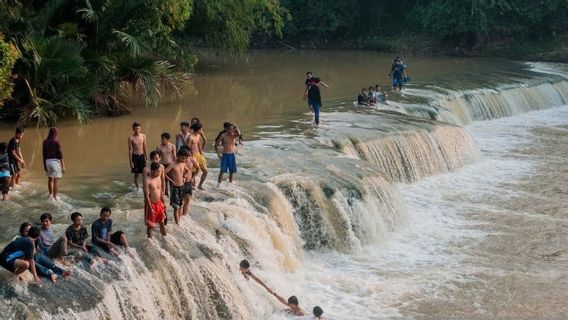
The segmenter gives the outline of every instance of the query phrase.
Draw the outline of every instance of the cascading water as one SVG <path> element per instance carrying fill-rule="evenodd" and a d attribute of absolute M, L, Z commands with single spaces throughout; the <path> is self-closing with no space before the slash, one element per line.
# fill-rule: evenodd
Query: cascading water
<path fill-rule="evenodd" d="M 438 111 L 437 119 L 443 121 L 460 125 L 466 125 L 474 121 L 480 121 L 512 116 L 532 111 L 540 110 L 565 105 L 568 101 L 568 81 L 562 80 L 558 80 L 551 82 L 546 82 L 538 84 L 527 84 L 523 83 L 496 89 L 486 89 L 451 92 L 446 93 L 440 98 L 429 104 Z"/>
<path fill-rule="evenodd" d="M 529 82 L 498 88 L 445 92 L 422 90 L 423 99 L 429 101 L 416 109 L 408 108 L 408 115 L 393 112 L 353 111 L 324 112 L 324 125 L 315 131 L 300 122 L 298 130 L 284 134 L 277 129 L 259 134 L 260 139 L 247 142 L 239 157 L 240 167 L 238 186 L 221 188 L 198 195 L 187 218 L 178 226 L 171 226 L 168 237 L 148 240 L 133 236 L 132 245 L 137 249 L 133 257 L 125 256 L 89 271 L 75 266 L 72 279 L 39 288 L 16 282 L 5 273 L 1 274 L 0 294 L 4 303 L 0 305 L 0 318 L 114 319 L 282 319 L 281 315 L 274 311 L 281 307 L 261 287 L 243 279 L 238 270 L 238 261 L 247 258 L 255 272 L 275 288 L 299 294 L 313 292 L 322 301 L 307 300 L 303 306 L 318 304 L 333 305 L 345 300 L 347 308 L 370 310 L 373 304 L 364 298 L 389 289 L 403 297 L 391 305 L 392 309 L 402 308 L 416 298 L 417 293 L 406 294 L 404 285 L 389 285 L 389 280 L 404 276 L 404 271 L 389 270 L 389 251 L 382 252 L 383 247 L 370 247 L 385 259 L 384 272 L 364 270 L 354 286 L 348 281 L 349 273 L 363 265 L 379 263 L 367 257 L 370 245 L 396 239 L 398 230 L 422 213 L 414 212 L 409 215 L 399 188 L 401 183 L 411 184 L 433 176 L 446 174 L 479 160 L 480 151 L 469 131 L 459 126 L 475 121 L 507 117 L 531 111 L 565 105 L 568 101 L 568 82 L 562 79 L 534 84 Z M 129 234 L 143 234 L 141 195 L 129 191 L 113 201 L 124 207 L 112 216 L 118 225 L 125 225 Z M 358 299 L 355 303 L 344 296 L 333 300 L 334 294 L 314 282 L 329 282 Z M 305 268 L 319 270 L 323 265 L 330 270 L 347 268 L 346 272 L 333 277 L 318 279 Z M 17 215 L 27 209 L 22 203 L 31 199 L 39 202 L 39 195 L 28 194 L 27 198 L 16 195 L 12 209 Z M 453 260 L 432 261 L 425 255 L 417 258 L 419 267 L 428 269 L 429 264 L 458 263 Z M 383 279 L 385 287 L 364 288 L 365 277 Z M 87 221 L 96 219 L 97 210 L 86 206 L 80 209 Z M 447 231 L 457 226 L 444 220 L 432 222 Z M 437 195 L 433 192 L 413 202 L 432 203 Z M 74 207 L 72 203 L 58 208 L 62 222 L 67 211 Z M 376 314 L 351 315 L 355 319 L 382 318 Z M 457 241 L 435 233 L 431 237 L 453 243 Z M 422 240 L 428 231 L 425 226 L 415 237 Z M 341 317 L 330 314 L 329 319 L 347 319 L 344 312 Z M 432 270 L 424 278 L 438 279 Z M 436 247 L 432 249 L 442 256 L 445 249 Z M 402 258 L 409 263 L 414 263 L 409 255 Z M 358 258 L 350 261 L 350 254 Z M 61 231 L 64 225 L 55 225 Z"/>

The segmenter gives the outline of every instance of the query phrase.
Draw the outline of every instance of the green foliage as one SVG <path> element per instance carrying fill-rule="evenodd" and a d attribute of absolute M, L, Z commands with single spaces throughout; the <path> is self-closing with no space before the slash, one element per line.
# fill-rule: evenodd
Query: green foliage
<path fill-rule="evenodd" d="M 556 33 L 568 31 L 568 0 L 391 0 L 382 1 L 362 0 L 353 0 L 349 1 L 339 0 L 282 0 L 282 5 L 289 10 L 293 20 L 284 28 L 285 39 L 308 41 L 315 43 L 342 42 L 366 43 L 371 39 L 377 41 L 376 46 L 382 48 L 389 47 L 389 40 L 409 34 L 422 34 L 449 44 L 466 47 L 483 45 L 487 39 L 496 38 L 511 42 L 521 39 L 537 39 L 551 37 Z"/>
<path fill-rule="evenodd" d="M 12 70 L 19 56 L 18 52 L 14 45 L 5 41 L 0 34 L 0 106 L 2 106 L 2 102 L 6 99 L 11 97 L 13 89 L 12 76 Z"/>
<path fill-rule="evenodd" d="M 282 36 L 282 28 L 286 19 L 288 19 L 288 12 L 282 8 L 278 0 L 241 0 L 237 1 L 215 0 L 195 0 L 195 11 L 193 17 L 189 22 L 187 31 L 190 36 L 202 39 L 208 45 L 232 51 L 241 52 L 245 50 L 249 45 L 252 35 L 256 33 L 274 34 L 277 36 Z"/>
<path fill-rule="evenodd" d="M 148 106 L 157 106 L 162 90 L 169 90 L 180 95 L 179 86 L 187 80 L 187 75 L 170 63 L 167 53 L 177 46 L 171 35 L 173 31 L 182 29 L 191 13 L 192 5 L 190 0 L 177 1 L 157 0 L 52 0 L 35 3 L 20 1 L 2 2 L 0 16 L 6 19 L 0 23 L 0 30 L 16 44 L 20 57 L 14 68 L 16 93 L 8 102 L 22 123 L 36 122 L 43 125 L 55 124 L 61 117 L 72 116 L 82 122 L 97 113 L 119 114 L 127 112 L 126 104 L 131 93 L 139 94 Z"/>

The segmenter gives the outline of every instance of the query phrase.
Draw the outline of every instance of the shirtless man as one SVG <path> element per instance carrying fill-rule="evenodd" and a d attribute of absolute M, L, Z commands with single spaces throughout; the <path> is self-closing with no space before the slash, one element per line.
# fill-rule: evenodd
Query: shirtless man
<path fill-rule="evenodd" d="M 143 185 L 145 182 L 146 178 L 150 176 L 151 170 L 151 165 L 154 163 L 158 163 L 160 166 L 160 175 L 162 182 L 162 186 L 163 192 L 167 195 L 166 190 L 167 192 L 166 185 L 165 172 L 165 168 L 161 163 L 160 165 L 161 159 L 160 155 L 158 151 L 152 151 L 150 154 L 150 163 L 147 164 L 143 171 L 142 178 L 143 176 Z M 148 210 L 150 204 L 146 201 L 146 197 L 145 199 L 145 204 L 144 211 Z M 167 211 L 165 214 L 165 219 L 164 223 L 167 225 L 168 218 L 167 217 Z"/>
<path fill-rule="evenodd" d="M 229 182 L 232 183 L 233 181 L 233 175 L 237 170 L 235 155 L 235 150 L 236 140 L 240 137 L 241 133 L 239 129 L 235 124 L 231 124 L 224 134 L 222 134 L 216 143 L 216 151 L 218 155 L 221 160 L 221 167 L 218 179 L 218 186 L 222 182 L 223 176 L 225 172 L 229 171 Z M 219 146 L 223 146 L 223 153 L 222 156 L 219 152 Z"/>
<path fill-rule="evenodd" d="M 161 134 L 161 144 L 157 148 L 160 154 L 161 160 L 162 165 L 167 168 L 170 164 L 174 162 L 176 158 L 176 146 L 169 141 L 171 137 L 169 133 L 165 132 Z M 169 195 L 169 191 L 167 185 L 165 187 L 165 195 Z"/>
<path fill-rule="evenodd" d="M 203 130 L 203 126 L 201 125 L 201 128 L 195 133 L 198 133 L 201 137 L 202 141 L 201 139 L 202 144 L 201 147 L 203 149 L 208 141 L 206 136 L 205 135 Z M 197 123 L 202 124 L 198 118 L 192 118 L 191 121 L 190 125 Z M 191 131 L 193 131 L 192 129 Z"/>
<path fill-rule="evenodd" d="M 131 172 L 134 173 L 134 183 L 137 189 L 139 188 L 138 177 L 142 173 L 146 163 L 147 152 L 146 143 L 146 138 L 145 134 L 141 133 L 141 128 L 140 123 L 134 122 L 132 126 L 133 130 L 133 133 L 128 139 L 129 163 L 131 168 Z"/>
<path fill-rule="evenodd" d="M 192 132 L 189 137 L 187 141 L 187 145 L 189 146 L 192 156 L 197 162 L 202 173 L 198 187 L 199 190 L 203 190 L 203 184 L 206 178 L 208 173 L 206 160 L 203 154 L 203 145 L 204 145 L 200 131 L 202 130 L 202 126 L 198 121 L 191 126 Z"/>
<path fill-rule="evenodd" d="M 192 157 L 188 146 L 184 146 L 179 150 L 184 150 L 189 154 L 185 163 L 190 172 L 184 182 L 184 199 L 183 206 L 182 215 L 186 216 L 189 209 L 189 203 L 190 205 L 193 190 L 193 186 L 196 184 L 194 178 L 197 173 L 199 169 L 199 165 L 196 160 Z"/>
<path fill-rule="evenodd" d="M 160 166 L 160 174 L 162 181 L 162 187 L 164 191 L 164 194 L 166 194 L 165 181 L 166 181 L 165 176 L 165 171 L 166 167 L 165 166 L 161 164 L 161 160 L 160 153 L 157 151 L 152 151 L 150 154 L 150 163 L 146 165 L 143 171 L 143 180 L 147 177 L 151 176 L 150 175 L 151 169 L 151 165 L 154 163 L 158 163 Z"/>
<path fill-rule="evenodd" d="M 305 313 L 303 309 L 299 307 L 299 302 L 297 297 L 295 296 L 290 296 L 287 300 L 271 290 L 267 290 L 275 296 L 277 300 L 288 307 L 289 308 L 284 311 L 287 313 L 296 316 L 303 316 L 306 314 Z"/>
<path fill-rule="evenodd" d="M 184 183 L 190 173 L 188 168 L 185 163 L 187 159 L 188 155 L 186 151 L 182 149 L 177 153 L 177 157 L 175 162 L 169 166 L 166 170 L 166 178 L 170 183 L 170 204 L 174 210 L 174 219 L 176 224 L 179 224 L 180 217 L 180 213 L 183 209 L 184 199 Z"/>
<path fill-rule="evenodd" d="M 159 224 L 160 231 L 163 236 L 167 235 L 164 221 L 165 223 L 166 210 L 165 206 L 161 175 L 161 165 L 158 163 L 152 163 L 150 167 L 150 175 L 144 179 L 144 190 L 145 202 L 149 204 L 145 212 L 145 221 L 147 228 L 147 234 L 148 238 L 152 238 L 152 231 L 155 227 L 156 224 Z"/>

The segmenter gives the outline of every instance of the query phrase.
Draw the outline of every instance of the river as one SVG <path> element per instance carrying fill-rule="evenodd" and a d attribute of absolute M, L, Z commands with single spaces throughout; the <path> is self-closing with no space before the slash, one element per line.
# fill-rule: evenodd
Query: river
<path fill-rule="evenodd" d="M 43 211 L 53 213 L 55 230 L 62 234 L 73 211 L 82 212 L 88 225 L 95 220 L 102 205 L 112 207 L 114 226 L 127 232 L 135 253 L 89 271 L 75 265 L 71 279 L 38 287 L 16 282 L 7 272 L 0 272 L 0 318 L 111 319 L 282 319 L 282 305 L 257 285 L 238 274 L 238 261 L 247 258 L 258 275 L 283 296 L 298 295 L 302 307 L 310 312 L 314 305 L 322 306 L 328 319 L 434 318 L 540 318 L 567 315 L 567 243 L 568 211 L 564 202 L 567 174 L 564 158 L 568 136 L 568 67 L 560 64 L 528 63 L 498 59 L 406 58 L 412 80 L 401 96 L 393 96 L 388 107 L 374 110 L 352 106 L 361 87 L 378 84 L 388 89 L 391 56 L 369 52 L 337 51 L 253 51 L 235 59 L 203 54 L 198 73 L 182 98 L 166 97 L 158 108 L 146 108 L 133 101 L 131 114 L 122 117 L 94 119 L 81 126 L 70 120 L 60 123 L 60 138 L 67 167 L 61 186 L 61 202 L 48 200 L 41 160 L 41 142 L 47 134 L 46 128 L 27 128 L 21 146 L 28 164 L 22 188 L 10 193 L 11 201 L 0 206 L 3 228 L 0 243 L 9 243 L 22 221 L 36 222 Z M 142 193 L 133 189 L 127 154 L 127 140 L 133 120 L 141 123 L 150 150 L 158 145 L 161 132 L 177 133 L 179 121 L 199 117 L 211 142 L 226 120 L 239 124 L 246 140 L 238 152 L 239 171 L 235 185 L 215 186 L 219 164 L 210 142 L 205 150 L 211 170 L 204 192 L 196 192 L 189 216 L 180 226 L 169 226 L 170 236 L 146 241 L 142 216 Z M 312 71 L 331 87 L 323 89 L 322 125 L 314 127 L 302 96 L 305 71 Z M 12 125 L 2 124 L 0 134 L 7 141 L 12 134 Z"/>

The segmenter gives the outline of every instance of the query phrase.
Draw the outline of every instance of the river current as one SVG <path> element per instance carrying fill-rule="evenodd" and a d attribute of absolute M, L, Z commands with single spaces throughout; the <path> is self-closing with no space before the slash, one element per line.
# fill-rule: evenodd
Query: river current
<path fill-rule="evenodd" d="M 238 261 L 247 258 L 256 274 L 284 298 L 294 294 L 307 312 L 317 305 L 323 308 L 327 319 L 446 318 L 558 318 L 568 315 L 568 274 L 565 231 L 568 226 L 566 146 L 568 139 L 568 67 L 558 64 L 517 62 L 496 59 L 406 58 L 412 80 L 401 96 L 394 96 L 387 107 L 368 109 L 352 105 L 360 87 L 378 84 L 388 89 L 390 57 L 370 52 L 283 52 L 256 51 L 237 59 L 202 56 L 200 74 L 182 99 L 168 98 L 155 110 L 132 104 L 132 115 L 94 120 L 81 126 L 69 120 L 61 123 L 61 141 L 68 171 L 62 180 L 61 202 L 48 201 L 41 161 L 41 142 L 48 131 L 44 128 L 27 128 L 21 145 L 28 164 L 22 188 L 10 192 L 11 201 L 0 206 L 1 229 L 0 242 L 6 245 L 15 235 L 21 221 L 36 222 L 43 211 L 53 213 L 56 233 L 63 234 L 72 211 L 82 212 L 88 225 L 97 218 L 101 206 L 111 206 L 115 228 L 125 230 L 135 252 L 89 271 L 79 266 L 73 267 L 73 276 L 54 285 L 45 281 L 41 287 L 20 283 L 5 271 L 0 272 L 0 319 L 285 319 L 282 305 L 253 281 L 246 281 L 238 272 Z M 141 123 L 152 150 L 165 130 L 176 134 L 179 122 L 196 116 L 201 119 L 211 142 L 224 121 L 236 122 L 244 131 L 245 144 L 238 150 L 239 171 L 234 185 L 215 186 L 219 165 L 210 142 L 206 154 L 211 168 L 205 192 L 196 192 L 189 215 L 180 226 L 169 225 L 169 236 L 145 240 L 142 193 L 133 189 L 127 155 L 127 139 L 133 120 Z M 321 126 L 314 127 L 302 96 L 304 73 L 310 69 L 331 87 L 323 90 L 324 104 Z M 3 139 L 9 140 L 13 128 L 5 124 L 0 130 Z"/>

